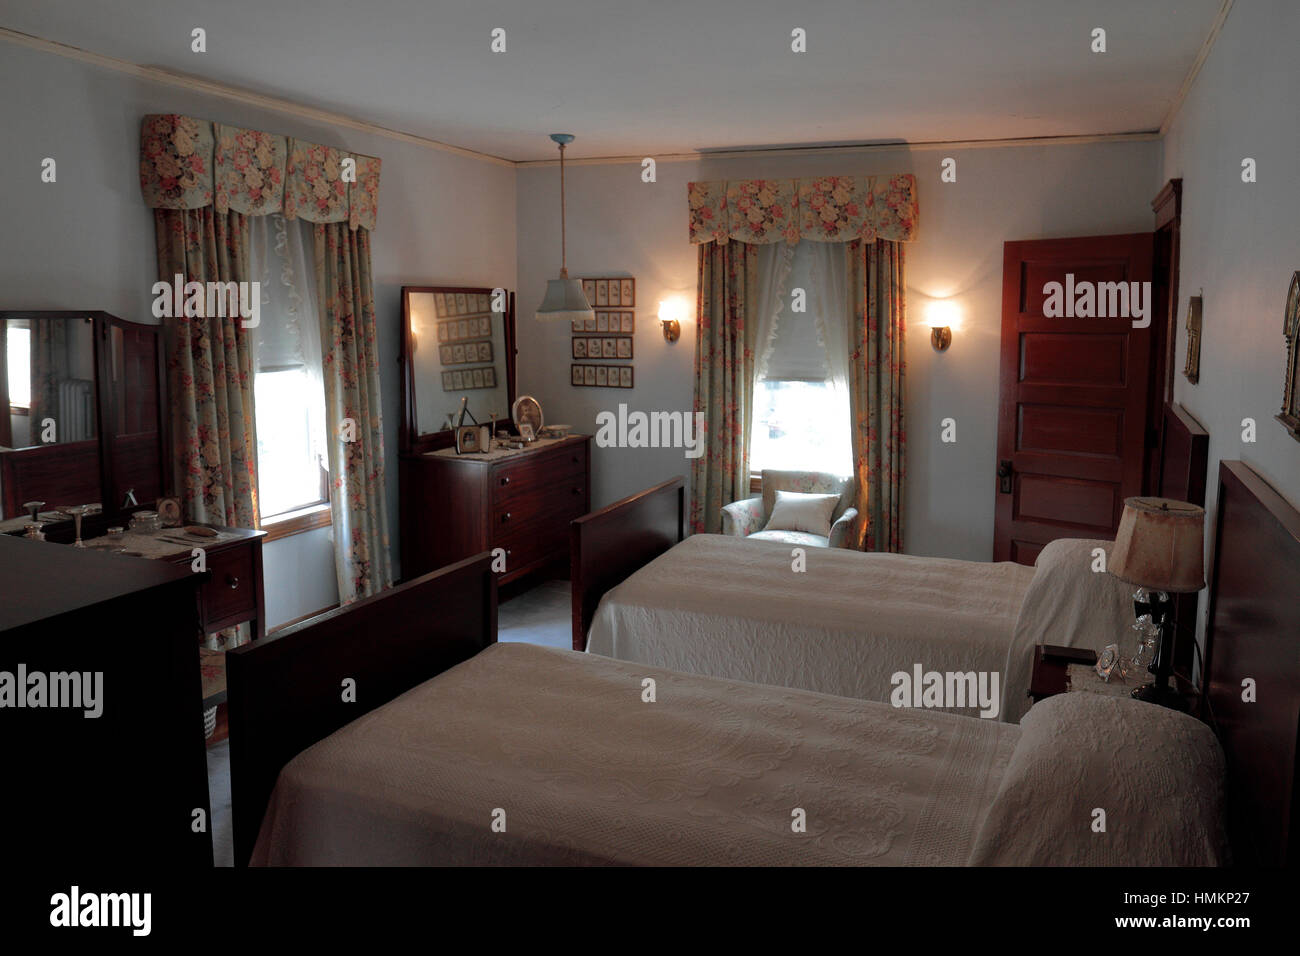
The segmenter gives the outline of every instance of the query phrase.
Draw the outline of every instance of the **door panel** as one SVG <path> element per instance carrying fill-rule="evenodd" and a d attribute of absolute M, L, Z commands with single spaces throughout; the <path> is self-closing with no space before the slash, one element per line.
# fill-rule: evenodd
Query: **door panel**
<path fill-rule="evenodd" d="M 1044 314 L 1044 285 L 1072 277 L 1075 290 L 1084 283 L 1151 282 L 1153 234 L 1139 234 L 1005 243 L 998 443 L 997 462 L 1007 474 L 997 493 L 994 560 L 1031 564 L 1045 544 L 1059 537 L 1114 538 L 1125 497 L 1142 494 L 1151 328 L 1132 328 L 1133 317 L 1049 317 Z M 1153 322 L 1155 303 L 1146 297 Z"/>

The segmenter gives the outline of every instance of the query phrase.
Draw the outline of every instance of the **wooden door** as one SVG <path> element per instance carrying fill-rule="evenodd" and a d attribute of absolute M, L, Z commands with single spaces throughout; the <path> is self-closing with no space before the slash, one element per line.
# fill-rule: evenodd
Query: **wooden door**
<path fill-rule="evenodd" d="M 1159 320 L 1151 294 L 1153 235 L 1143 234 L 1005 242 L 994 560 L 1032 564 L 1043 545 L 1059 537 L 1114 538 L 1125 497 L 1142 494 L 1152 324 Z M 1144 304 L 1146 327 L 1134 328 L 1138 310 Z"/>

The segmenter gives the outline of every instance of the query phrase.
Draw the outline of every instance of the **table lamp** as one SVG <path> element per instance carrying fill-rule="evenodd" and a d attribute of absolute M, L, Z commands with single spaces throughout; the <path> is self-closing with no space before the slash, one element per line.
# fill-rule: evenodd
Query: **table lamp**
<path fill-rule="evenodd" d="M 1155 676 L 1153 681 L 1134 690 L 1132 697 L 1180 710 L 1187 710 L 1183 695 L 1169 685 L 1174 650 L 1171 593 L 1193 593 L 1204 587 L 1203 559 L 1204 509 L 1189 503 L 1165 498 L 1133 497 L 1126 499 L 1116 538 L 1110 553 L 1108 571 L 1118 579 L 1139 587 L 1133 598 L 1138 613 L 1149 612 L 1159 635 L 1154 657 L 1147 669 Z"/>

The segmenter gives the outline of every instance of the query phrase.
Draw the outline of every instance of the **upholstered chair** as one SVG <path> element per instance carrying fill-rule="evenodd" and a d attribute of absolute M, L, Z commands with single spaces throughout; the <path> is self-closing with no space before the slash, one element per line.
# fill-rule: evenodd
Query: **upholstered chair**
<path fill-rule="evenodd" d="M 852 479 L 821 472 L 765 470 L 761 473 L 761 495 L 726 504 L 722 509 L 722 534 L 783 542 L 795 546 L 852 548 L 856 547 L 856 523 L 859 514 L 853 506 L 856 499 L 856 482 Z M 840 494 L 840 499 L 832 515 L 832 524 L 829 537 L 806 532 L 781 530 L 763 531 L 770 517 L 778 490 L 803 493 Z"/>

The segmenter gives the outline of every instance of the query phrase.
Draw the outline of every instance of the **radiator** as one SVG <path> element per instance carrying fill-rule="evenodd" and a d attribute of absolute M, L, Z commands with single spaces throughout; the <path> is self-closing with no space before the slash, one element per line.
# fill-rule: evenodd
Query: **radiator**
<path fill-rule="evenodd" d="M 60 443 L 89 440 L 95 437 L 93 382 L 87 380 L 69 379 L 60 382 L 58 394 L 57 427 L 57 438 Z"/>

